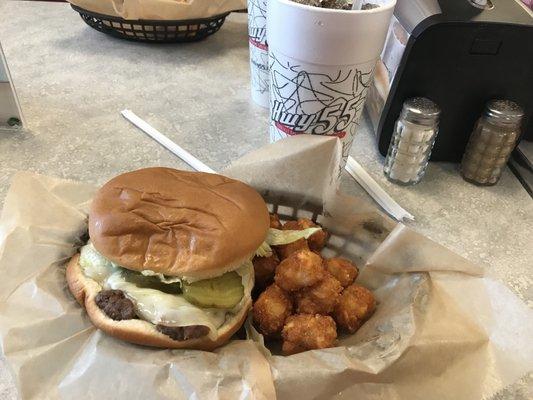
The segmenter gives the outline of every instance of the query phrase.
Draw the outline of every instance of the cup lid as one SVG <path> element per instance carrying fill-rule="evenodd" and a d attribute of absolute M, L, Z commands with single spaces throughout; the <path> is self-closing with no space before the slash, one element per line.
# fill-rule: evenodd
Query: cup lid
<path fill-rule="evenodd" d="M 330 9 L 310 6 L 301 4 L 288 0 L 267 0 L 267 38 L 271 59 L 277 59 L 280 54 L 291 60 L 290 68 L 297 65 L 303 71 L 309 71 L 309 64 L 333 66 L 339 71 L 346 71 L 350 65 L 353 74 L 358 74 L 358 70 L 366 72 L 373 68 L 383 48 L 388 31 L 396 0 L 380 0 L 381 7 L 368 11 Z M 352 75 L 347 79 L 352 79 Z"/>

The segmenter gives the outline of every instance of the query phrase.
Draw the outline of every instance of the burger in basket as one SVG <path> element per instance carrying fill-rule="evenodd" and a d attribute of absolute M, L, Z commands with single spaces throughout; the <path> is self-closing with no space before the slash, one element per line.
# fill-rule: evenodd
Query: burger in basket
<path fill-rule="evenodd" d="M 95 194 L 89 212 L 89 241 L 68 263 L 66 276 L 69 288 L 76 299 L 85 309 L 93 324 L 111 336 L 134 343 L 165 348 L 183 348 L 211 350 L 225 343 L 242 325 L 252 304 L 251 293 L 254 283 L 253 257 L 270 245 L 265 241 L 269 235 L 269 214 L 265 202 L 256 191 L 244 183 L 215 174 L 182 171 L 166 168 L 148 168 L 119 175 L 108 182 Z M 289 242 L 309 235 L 306 230 L 287 235 Z M 278 237 L 276 244 L 284 241 Z"/>

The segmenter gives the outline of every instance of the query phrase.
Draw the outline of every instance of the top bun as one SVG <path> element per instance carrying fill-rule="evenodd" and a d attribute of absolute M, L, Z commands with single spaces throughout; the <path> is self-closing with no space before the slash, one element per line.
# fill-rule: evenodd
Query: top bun
<path fill-rule="evenodd" d="M 146 168 L 117 176 L 105 184 L 95 195 L 89 213 L 89 234 L 95 248 L 108 259 L 130 270 L 149 270 L 167 275 L 203 279 L 213 277 L 234 269 L 251 257 L 265 239 L 269 226 L 269 214 L 264 200 L 253 188 L 241 182 L 216 174 L 181 171 L 168 168 Z"/>

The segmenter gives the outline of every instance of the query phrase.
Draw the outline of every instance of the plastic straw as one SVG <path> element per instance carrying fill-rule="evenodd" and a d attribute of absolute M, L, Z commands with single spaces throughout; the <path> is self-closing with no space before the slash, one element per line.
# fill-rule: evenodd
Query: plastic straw
<path fill-rule="evenodd" d="M 345 168 L 346 170 L 377 203 L 390 215 L 398 221 L 409 220 L 414 221 L 414 216 L 401 207 L 394 199 L 383 190 L 379 185 L 363 168 L 356 160 L 349 156 Z"/>
<path fill-rule="evenodd" d="M 197 171 L 212 173 L 216 172 L 191 154 L 154 128 L 131 111 L 129 110 L 124 110 L 120 112 L 125 118 L 148 135 L 173 153 Z"/>

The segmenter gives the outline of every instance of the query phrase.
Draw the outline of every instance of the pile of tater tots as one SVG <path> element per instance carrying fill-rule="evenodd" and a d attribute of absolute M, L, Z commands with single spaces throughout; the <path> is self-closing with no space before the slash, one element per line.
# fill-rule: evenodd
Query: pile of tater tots
<path fill-rule="evenodd" d="M 264 257 L 256 256 L 253 260 L 255 275 L 256 299 L 253 306 L 253 318 L 255 326 L 268 340 L 282 340 L 282 351 L 286 356 L 308 350 L 335 347 L 337 338 L 337 332 L 355 333 L 374 312 L 376 303 L 373 294 L 366 288 L 354 283 L 358 275 L 358 267 L 344 258 L 323 258 L 320 254 L 328 239 L 327 231 L 323 229 L 311 235 L 308 239 L 302 238 L 289 244 L 273 246 L 272 256 Z M 276 214 L 271 214 L 271 228 L 286 230 L 300 230 L 319 226 L 309 219 L 300 219 L 282 224 Z"/>

